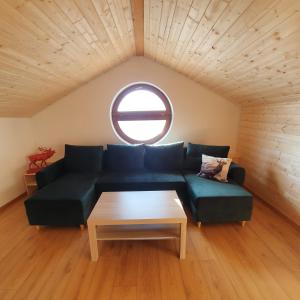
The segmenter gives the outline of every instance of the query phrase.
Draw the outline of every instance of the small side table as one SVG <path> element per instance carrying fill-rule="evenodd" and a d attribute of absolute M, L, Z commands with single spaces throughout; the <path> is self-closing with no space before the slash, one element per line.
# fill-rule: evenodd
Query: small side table
<path fill-rule="evenodd" d="M 26 188 L 27 195 L 29 196 L 38 188 L 36 180 L 36 172 L 30 173 L 25 172 L 23 178 L 24 176 L 24 181 Z M 47 161 L 47 166 L 54 163 L 54 161 Z"/>
<path fill-rule="evenodd" d="M 24 182 L 26 187 L 27 195 L 29 196 L 37 189 L 36 174 L 37 173 L 24 173 Z"/>

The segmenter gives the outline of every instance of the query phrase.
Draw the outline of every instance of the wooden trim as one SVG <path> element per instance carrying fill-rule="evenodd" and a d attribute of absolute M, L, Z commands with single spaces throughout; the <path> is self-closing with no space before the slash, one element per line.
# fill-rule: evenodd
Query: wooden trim
<path fill-rule="evenodd" d="M 134 84 L 124 89 L 116 98 L 112 106 L 111 116 L 113 125 L 116 132 L 122 139 L 131 144 L 145 143 L 146 144 L 152 144 L 158 141 L 167 133 L 170 128 L 172 120 L 172 110 L 171 105 L 166 95 L 156 87 L 149 84 L 141 83 L 137 83 L 139 84 Z M 119 112 L 118 109 L 119 106 L 124 97 L 130 93 L 136 90 L 142 90 L 140 89 L 149 91 L 157 95 L 161 99 L 165 106 L 166 110 L 164 111 L 141 111 Z M 124 133 L 120 127 L 119 121 L 132 121 L 141 120 L 166 120 L 165 126 L 160 134 L 151 139 L 147 140 L 136 140 L 131 138 Z"/>
<path fill-rule="evenodd" d="M 133 22 L 135 41 L 136 55 L 139 56 L 143 56 L 144 54 L 144 1 L 142 0 L 131 0 L 132 6 L 132 10 Z"/>
<path fill-rule="evenodd" d="M 273 211 L 283 217 L 291 225 L 295 228 L 300 231 L 300 225 L 299 225 L 291 219 L 286 215 L 279 210 L 271 204 L 259 196 L 254 192 L 246 186 L 244 185 L 243 187 L 251 193 L 252 193 L 253 197 L 259 201 L 263 202 L 267 206 Z"/>
<path fill-rule="evenodd" d="M 165 111 L 129 111 L 127 112 L 113 112 L 112 114 L 112 118 L 117 120 L 120 121 L 128 121 L 144 120 L 142 121 L 149 120 L 165 120 L 171 115 Z"/>
<path fill-rule="evenodd" d="M 18 200 L 20 200 L 26 196 L 26 192 L 23 193 L 15 198 L 7 202 L 1 206 L 0 207 L 0 213 L 3 209 L 4 210 Z"/>
<path fill-rule="evenodd" d="M 172 114 L 171 113 L 172 111 L 170 103 L 168 99 L 164 93 L 153 85 L 146 83 L 136 83 L 129 86 L 122 90 L 116 98 L 113 104 L 112 111 L 113 112 L 117 112 L 117 109 L 120 103 L 125 96 L 130 93 L 137 90 L 146 90 L 155 94 L 162 100 L 165 105 L 166 109 L 166 113 Z"/>

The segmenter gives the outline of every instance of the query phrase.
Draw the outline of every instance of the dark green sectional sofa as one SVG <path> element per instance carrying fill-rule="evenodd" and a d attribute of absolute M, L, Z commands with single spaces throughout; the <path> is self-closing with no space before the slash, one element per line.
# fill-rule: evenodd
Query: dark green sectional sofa
<path fill-rule="evenodd" d="M 107 150 L 104 151 L 102 146 L 78 146 L 66 145 L 64 158 L 45 168 L 37 174 L 38 189 L 25 203 L 26 211 L 30 225 L 74 226 L 85 224 L 90 213 L 102 192 L 109 191 L 176 190 L 178 195 L 190 208 L 194 219 L 198 222 L 221 222 L 244 221 L 250 220 L 252 211 L 252 195 L 242 187 L 245 176 L 245 170 L 233 162 L 228 175 L 229 183 L 224 183 L 195 176 L 200 169 L 202 154 L 226 158 L 230 147 L 198 145 L 189 143 L 186 150 L 182 142 L 165 145 L 156 146 L 140 145 L 135 146 L 123 145 L 107 145 Z"/>

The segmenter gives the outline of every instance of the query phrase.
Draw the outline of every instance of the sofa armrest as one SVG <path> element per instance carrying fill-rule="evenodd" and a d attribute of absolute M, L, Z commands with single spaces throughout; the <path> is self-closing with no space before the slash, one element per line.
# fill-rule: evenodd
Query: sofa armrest
<path fill-rule="evenodd" d="M 229 169 L 228 178 L 236 182 L 237 184 L 242 185 L 243 185 L 245 178 L 245 169 L 236 163 L 232 162 Z"/>
<path fill-rule="evenodd" d="M 36 179 L 39 190 L 40 189 L 45 186 L 52 182 L 59 177 L 64 173 L 64 159 L 61 159 L 39 171 L 36 175 Z"/>

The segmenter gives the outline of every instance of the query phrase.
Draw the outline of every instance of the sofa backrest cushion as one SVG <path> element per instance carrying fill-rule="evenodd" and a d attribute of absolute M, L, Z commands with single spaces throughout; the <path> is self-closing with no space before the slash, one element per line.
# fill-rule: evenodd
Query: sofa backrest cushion
<path fill-rule="evenodd" d="M 65 144 L 65 153 L 64 166 L 66 172 L 83 172 L 98 173 L 102 171 L 102 167 L 103 147 L 101 146 L 89 146 L 69 145 Z"/>
<path fill-rule="evenodd" d="M 177 143 L 161 145 L 145 145 L 145 167 L 150 170 L 161 171 L 170 171 L 181 170 L 183 162 L 184 156 L 184 142 L 179 142 Z"/>
<path fill-rule="evenodd" d="M 229 150 L 230 150 L 230 146 L 220 146 L 210 145 L 198 144 L 188 143 L 187 150 L 187 157 L 202 157 L 202 154 L 210 156 L 218 157 L 227 158 Z"/>
<path fill-rule="evenodd" d="M 226 158 L 228 157 L 228 153 L 230 149 L 230 146 L 220 146 L 210 145 L 198 144 L 188 143 L 187 148 L 186 158 L 184 164 L 184 169 L 188 170 L 199 171 L 201 167 L 202 161 L 202 154 L 210 156 Z"/>
<path fill-rule="evenodd" d="M 117 145 L 107 144 L 106 162 L 106 166 L 108 170 L 113 171 L 140 171 L 144 169 L 144 161 L 145 149 L 144 145 Z"/>

